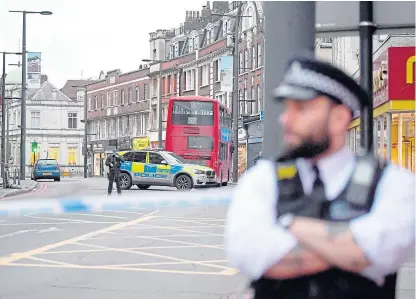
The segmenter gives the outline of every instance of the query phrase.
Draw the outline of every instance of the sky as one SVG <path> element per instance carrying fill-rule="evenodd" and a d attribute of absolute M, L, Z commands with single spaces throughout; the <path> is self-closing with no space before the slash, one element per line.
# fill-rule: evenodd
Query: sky
<path fill-rule="evenodd" d="M 161 29 L 177 28 L 185 19 L 185 11 L 190 10 L 200 10 L 207 1 L 195 0 L 182 0 L 178 1 L 156 0 L 150 1 L 128 0 L 107 1 L 101 0 L 0 0 L 0 51 L 20 52 L 22 36 L 22 14 L 9 12 L 9 10 L 27 10 L 38 11 L 45 10 L 52 11 L 54 15 L 48 16 L 33 14 L 27 14 L 27 52 L 42 52 L 42 73 L 48 75 L 49 81 L 58 88 L 63 87 L 67 79 L 85 79 L 91 77 L 98 77 L 101 70 L 105 72 L 116 69 L 126 72 L 138 69 L 142 59 L 150 58 L 149 33 Z M 19 58 L 13 55 L 7 55 L 7 63 L 17 63 Z M 16 67 L 6 65 L 6 72 Z"/>

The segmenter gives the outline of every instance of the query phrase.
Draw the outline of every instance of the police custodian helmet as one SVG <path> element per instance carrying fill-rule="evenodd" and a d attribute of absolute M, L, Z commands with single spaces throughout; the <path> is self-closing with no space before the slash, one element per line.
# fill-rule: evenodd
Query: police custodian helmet
<path fill-rule="evenodd" d="M 288 67 L 282 81 L 274 91 L 274 95 L 277 100 L 291 99 L 296 100 L 309 100 L 319 96 L 326 96 L 338 104 L 346 105 L 352 112 L 357 111 L 366 106 L 370 103 L 371 97 L 355 80 L 344 72 L 328 63 L 315 59 L 313 52 L 304 52 L 289 60 Z"/>

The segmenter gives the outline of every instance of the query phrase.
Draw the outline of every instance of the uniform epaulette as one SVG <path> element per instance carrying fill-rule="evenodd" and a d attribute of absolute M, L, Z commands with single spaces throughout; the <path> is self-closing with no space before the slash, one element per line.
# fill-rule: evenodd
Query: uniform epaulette
<path fill-rule="evenodd" d="M 295 177 L 297 173 L 297 169 L 296 165 L 294 161 L 289 161 L 287 162 L 282 162 L 276 163 L 276 172 L 278 180 L 291 179 Z"/>

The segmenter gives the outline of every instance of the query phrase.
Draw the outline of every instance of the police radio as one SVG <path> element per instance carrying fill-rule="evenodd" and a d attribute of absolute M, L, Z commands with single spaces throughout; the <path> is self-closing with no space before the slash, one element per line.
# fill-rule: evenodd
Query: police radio
<path fill-rule="evenodd" d="M 385 166 L 383 162 L 375 157 L 371 153 L 366 153 L 357 156 L 356 166 L 351 177 L 349 187 L 346 195 L 348 203 L 352 205 L 354 208 L 361 209 L 368 209 L 372 207 L 373 198 L 375 193 L 376 183 L 379 179 Z"/>

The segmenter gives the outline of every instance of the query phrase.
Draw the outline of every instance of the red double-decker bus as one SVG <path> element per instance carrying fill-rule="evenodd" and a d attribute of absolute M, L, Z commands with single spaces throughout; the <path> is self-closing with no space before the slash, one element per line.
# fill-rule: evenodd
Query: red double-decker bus
<path fill-rule="evenodd" d="M 182 96 L 170 98 L 168 109 L 165 146 L 167 151 L 175 152 L 189 163 L 203 165 L 213 168 L 215 170 L 218 184 L 226 186 L 231 177 L 232 133 L 232 117 L 228 108 L 221 104 L 218 100 L 199 96 Z"/>

